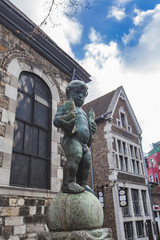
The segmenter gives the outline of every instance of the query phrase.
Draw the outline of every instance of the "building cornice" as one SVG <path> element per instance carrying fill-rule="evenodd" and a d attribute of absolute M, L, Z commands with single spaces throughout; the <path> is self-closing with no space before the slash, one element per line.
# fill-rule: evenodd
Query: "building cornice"
<path fill-rule="evenodd" d="M 35 50 L 60 69 L 65 73 L 72 78 L 73 73 L 75 73 L 75 77 L 73 78 L 77 79 L 82 80 L 87 83 L 91 81 L 89 73 L 82 68 L 79 64 L 66 53 L 48 36 L 26 16 L 12 4 L 8 1 L 2 0 L 0 2 L 0 22 L 17 36 L 24 41 Z"/>

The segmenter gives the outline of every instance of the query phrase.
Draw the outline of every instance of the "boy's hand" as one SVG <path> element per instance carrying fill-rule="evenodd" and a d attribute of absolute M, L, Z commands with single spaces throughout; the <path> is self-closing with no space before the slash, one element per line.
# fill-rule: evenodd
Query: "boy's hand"
<path fill-rule="evenodd" d="M 61 127 L 65 130 L 70 131 L 68 132 L 72 132 L 73 129 L 77 120 L 78 119 L 74 118 L 69 121 L 66 121 L 62 119 L 60 121 Z"/>
<path fill-rule="evenodd" d="M 68 120 L 75 119 L 73 118 L 77 119 L 78 117 L 77 116 L 77 112 L 75 111 L 70 111 L 67 115 Z"/>
<path fill-rule="evenodd" d="M 92 134 L 94 134 L 96 132 L 97 126 L 96 122 L 92 121 L 91 124 L 91 126 L 90 126 Z"/>

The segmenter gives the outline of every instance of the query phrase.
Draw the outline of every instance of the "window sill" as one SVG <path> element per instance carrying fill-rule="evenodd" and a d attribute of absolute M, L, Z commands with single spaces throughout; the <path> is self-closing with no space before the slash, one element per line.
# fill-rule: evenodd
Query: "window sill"
<path fill-rule="evenodd" d="M 10 195 L 8 196 L 12 195 L 15 196 L 32 197 L 36 197 L 49 198 L 53 198 L 57 193 L 50 190 L 41 189 L 27 188 L 11 186 L 0 185 L 0 189 L 1 195 Z"/>

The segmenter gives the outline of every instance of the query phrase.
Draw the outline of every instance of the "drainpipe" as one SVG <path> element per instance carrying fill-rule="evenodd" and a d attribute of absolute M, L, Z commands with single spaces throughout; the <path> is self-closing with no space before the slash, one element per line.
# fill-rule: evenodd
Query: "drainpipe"
<path fill-rule="evenodd" d="M 94 193 L 94 182 L 93 169 L 93 164 L 92 153 L 92 149 L 90 146 L 91 158 L 91 180 L 93 195 Z"/>
<path fill-rule="evenodd" d="M 140 146 L 141 150 L 143 163 L 144 167 L 144 171 L 147 185 L 148 189 L 150 202 L 151 206 L 151 210 L 153 219 L 154 229 L 153 229 L 154 231 L 154 235 L 155 233 L 157 238 L 158 237 L 157 230 L 155 224 L 155 218 L 153 210 L 153 204 L 151 194 L 151 184 L 149 184 L 147 172 L 146 167 L 145 159 L 143 154 L 142 141 L 142 137 L 139 137 L 140 142 Z"/>

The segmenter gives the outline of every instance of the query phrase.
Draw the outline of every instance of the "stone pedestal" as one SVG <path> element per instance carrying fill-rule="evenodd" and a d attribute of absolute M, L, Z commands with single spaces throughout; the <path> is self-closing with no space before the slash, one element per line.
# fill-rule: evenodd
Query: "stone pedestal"
<path fill-rule="evenodd" d="M 41 240 L 113 240 L 112 236 L 112 232 L 111 229 L 107 228 L 102 228 L 104 229 L 87 230 L 62 232 L 58 232 L 42 233 L 40 234 L 38 239 Z"/>
<path fill-rule="evenodd" d="M 39 236 L 39 240 L 113 240 L 111 230 L 106 228 L 102 229 L 103 221 L 103 210 L 99 201 L 92 193 L 85 191 L 85 192 L 77 194 L 59 193 L 53 200 L 48 209 L 47 218 L 47 224 L 50 231 L 49 233 L 41 233 Z"/>

